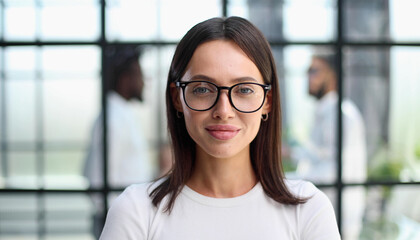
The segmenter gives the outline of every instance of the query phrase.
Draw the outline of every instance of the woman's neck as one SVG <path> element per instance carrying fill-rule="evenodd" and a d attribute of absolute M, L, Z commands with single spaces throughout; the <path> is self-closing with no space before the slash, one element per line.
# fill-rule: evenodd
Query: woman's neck
<path fill-rule="evenodd" d="M 239 196 L 245 194 L 253 188 L 257 182 L 256 176 L 252 166 L 249 151 L 245 151 L 235 156 L 228 158 L 216 158 L 208 155 L 199 150 L 198 149 L 194 170 L 192 175 L 187 184 L 191 189 L 206 196 L 220 198 L 229 198 Z"/>

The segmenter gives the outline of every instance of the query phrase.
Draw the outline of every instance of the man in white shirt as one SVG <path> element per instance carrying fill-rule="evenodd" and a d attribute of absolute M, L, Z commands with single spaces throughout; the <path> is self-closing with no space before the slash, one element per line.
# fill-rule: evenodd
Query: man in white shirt
<path fill-rule="evenodd" d="M 331 184 L 335 182 L 337 177 L 337 130 L 338 118 L 337 113 L 338 107 L 337 78 L 335 70 L 335 64 L 336 62 L 334 54 L 314 54 L 308 73 L 309 87 L 309 94 L 317 99 L 317 105 L 315 109 L 313 125 L 310 134 L 308 142 L 292 150 L 292 158 L 297 160 L 297 169 L 296 173 L 298 177 L 306 179 L 316 183 L 320 183 Z M 358 109 L 352 101 L 344 98 L 341 105 L 342 119 L 342 180 L 345 182 L 362 182 L 366 180 L 367 168 L 366 140 L 364 122 L 361 114 Z M 354 188 L 348 188 L 344 189 L 343 203 L 343 236 L 347 239 L 357 239 L 361 229 L 365 203 L 365 194 L 364 189 Z M 334 203 L 335 193 L 327 193 Z"/>
<path fill-rule="evenodd" d="M 314 115 L 314 119 L 310 135 L 310 140 L 306 148 L 306 153 L 301 156 L 298 167 L 298 174 L 309 180 L 320 183 L 331 183 L 336 180 L 337 154 L 337 128 L 338 120 L 337 112 L 338 108 L 337 79 L 335 71 L 335 57 L 331 54 L 319 54 L 313 56 L 311 65 L 308 71 L 309 87 L 309 94 L 317 99 L 317 104 Z M 352 101 L 344 98 L 341 106 L 343 127 L 342 133 L 343 137 L 342 165 L 343 181 L 359 182 L 366 180 L 366 141 L 364 124 L 362 116 L 358 109 Z"/>
<path fill-rule="evenodd" d="M 144 85 L 142 71 L 139 62 L 140 53 L 137 47 L 116 47 L 108 49 L 105 53 L 106 65 L 104 71 L 107 88 L 107 99 L 108 161 L 108 183 L 113 187 L 119 187 L 123 188 L 131 184 L 149 181 L 154 177 L 149 151 L 148 143 L 142 131 L 141 123 L 134 113 L 135 101 L 143 101 L 143 89 Z M 102 112 L 95 121 L 92 130 L 89 148 L 87 152 L 84 169 L 84 174 L 88 181 L 91 187 L 99 187 L 103 186 L 103 125 L 102 119 L 104 114 Z M 94 231 L 97 237 L 102 229 L 103 220 L 103 216 L 100 199 L 95 194 L 92 199 L 97 211 L 94 222 Z"/>
<path fill-rule="evenodd" d="M 133 111 L 133 103 L 137 100 L 142 101 L 143 97 L 143 87 L 144 85 L 142 72 L 139 63 L 139 51 L 133 47 L 123 47 L 120 49 L 115 49 L 108 51 L 106 56 L 107 62 L 105 72 L 108 86 L 107 99 L 108 157 L 108 178 L 110 186 L 119 187 L 124 187 L 130 184 L 151 180 L 152 176 L 152 170 L 150 164 L 149 149 L 139 120 L 135 115 Z M 94 123 L 90 148 L 86 159 L 85 174 L 89 181 L 91 186 L 97 187 L 102 185 L 103 176 L 103 142 L 103 134 L 102 113 Z"/>

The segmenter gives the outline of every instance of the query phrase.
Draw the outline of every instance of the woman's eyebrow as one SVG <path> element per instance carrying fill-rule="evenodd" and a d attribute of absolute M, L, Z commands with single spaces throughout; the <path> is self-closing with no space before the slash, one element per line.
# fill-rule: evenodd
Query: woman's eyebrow
<path fill-rule="evenodd" d="M 194 81 L 203 80 L 213 82 L 218 82 L 215 79 L 205 75 L 199 74 L 200 75 L 195 75 L 190 78 L 189 81 Z M 241 77 L 233 79 L 232 82 L 233 83 L 250 82 L 258 82 L 255 78 L 247 76 L 243 77 Z"/>
<path fill-rule="evenodd" d="M 203 80 L 213 82 L 216 80 L 208 76 L 199 74 L 200 75 L 195 75 L 190 78 L 189 81 L 194 81 Z"/>
<path fill-rule="evenodd" d="M 232 80 L 235 82 L 241 83 L 242 82 L 258 82 L 255 78 L 247 76 L 243 77 L 242 77 L 234 79 Z"/>

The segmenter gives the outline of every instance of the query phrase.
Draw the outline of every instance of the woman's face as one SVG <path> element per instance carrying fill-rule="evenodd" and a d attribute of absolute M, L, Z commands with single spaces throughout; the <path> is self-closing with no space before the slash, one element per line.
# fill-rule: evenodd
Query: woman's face
<path fill-rule="evenodd" d="M 252 113 L 242 113 L 236 110 L 230 103 L 227 90 L 222 90 L 216 105 L 206 111 L 196 111 L 192 110 L 186 105 L 182 93 L 180 89 L 174 102 L 178 111 L 183 112 L 188 132 L 191 137 L 195 142 L 197 147 L 197 153 L 207 155 L 214 158 L 229 158 L 237 156 L 241 154 L 249 154 L 249 146 L 251 142 L 257 135 L 261 121 L 261 115 L 269 112 L 271 99 L 270 92 L 266 97 L 263 107 L 257 111 Z M 214 40 L 202 44 L 197 48 L 192 57 L 181 80 L 183 82 L 196 81 L 203 80 L 211 82 L 219 86 L 225 86 L 229 87 L 235 84 L 243 82 L 252 82 L 264 84 L 263 78 L 257 67 L 247 56 L 234 42 L 225 40 Z"/>

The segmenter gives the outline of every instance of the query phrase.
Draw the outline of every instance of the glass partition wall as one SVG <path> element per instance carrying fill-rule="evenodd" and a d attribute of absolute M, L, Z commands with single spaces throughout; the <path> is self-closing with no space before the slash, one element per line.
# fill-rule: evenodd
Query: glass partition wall
<path fill-rule="evenodd" d="M 214 16 L 241 16 L 250 20 L 262 30 L 271 44 L 278 68 L 283 116 L 283 164 L 287 178 L 309 179 L 322 189 L 333 202 L 343 239 L 417 239 L 420 231 L 420 178 L 420 71 L 417 65 L 420 61 L 420 35 L 416 29 L 419 18 L 416 11 L 420 6 L 416 1 L 376 0 L 371 1 L 355 0 L 213 0 L 209 1 L 169 0 L 136 1 L 132 0 L 59 0 L 0 0 L 0 240 L 23 239 L 96 239 L 103 223 L 106 211 L 117 195 L 131 182 L 149 181 L 161 175 L 168 150 L 164 97 L 167 73 L 176 44 L 187 30 L 198 22 Z M 134 46 L 140 53 L 138 59 L 143 75 L 143 93 L 141 99 L 115 100 L 108 91 L 108 62 L 115 49 Z M 128 152 L 127 148 L 115 150 L 117 143 L 125 140 L 120 134 L 129 134 L 134 142 L 125 142 L 124 146 L 136 146 L 145 156 L 137 173 L 133 165 L 119 166 L 113 159 L 118 152 Z M 93 153 L 97 155 L 95 178 L 87 174 L 87 167 Z M 116 171 L 119 167 L 126 173 L 133 169 L 135 178 L 120 182 Z M 326 80 L 326 76 L 334 76 L 332 89 L 322 84 L 317 87 L 313 83 Z M 120 117 L 129 112 L 128 124 L 121 124 Z"/>

